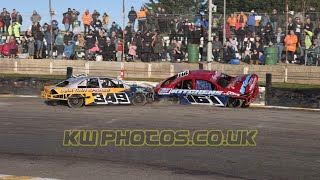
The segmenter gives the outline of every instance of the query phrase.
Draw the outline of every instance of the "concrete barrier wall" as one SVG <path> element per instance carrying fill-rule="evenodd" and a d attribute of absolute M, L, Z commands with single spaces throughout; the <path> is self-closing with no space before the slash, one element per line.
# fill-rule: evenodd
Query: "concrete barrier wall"
<path fill-rule="evenodd" d="M 185 70 L 196 70 L 200 67 L 205 70 L 216 70 L 233 76 L 250 73 L 255 73 L 259 75 L 260 81 L 264 82 L 266 73 L 271 73 L 273 77 L 273 82 L 282 82 L 308 84 L 320 84 L 320 67 L 311 66 L 289 65 L 262 66 L 254 65 L 231 65 L 214 63 L 212 64 L 199 64 L 177 63 L 169 63 L 165 62 L 148 64 L 149 63 L 129 62 L 98 62 L 78 60 L 77 61 L 63 60 L 51 60 L 47 59 L 39 60 L 16 60 L 0 59 L 0 73 L 34 74 L 59 75 L 66 75 L 66 67 L 73 67 L 74 74 L 84 74 L 115 77 L 120 76 L 120 71 L 123 67 L 125 71 L 125 77 L 134 78 L 160 78 L 160 79 L 168 77 Z"/>

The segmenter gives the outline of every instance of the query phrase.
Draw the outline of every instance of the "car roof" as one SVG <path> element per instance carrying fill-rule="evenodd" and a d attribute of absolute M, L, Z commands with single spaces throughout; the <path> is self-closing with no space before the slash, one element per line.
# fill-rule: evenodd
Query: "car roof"
<path fill-rule="evenodd" d="M 107 79 L 119 81 L 118 79 L 113 78 L 109 77 L 105 77 L 101 76 L 102 77 L 94 76 L 82 76 L 78 77 L 72 77 L 66 80 L 71 82 L 70 83 L 70 84 L 65 87 L 74 87 L 72 86 L 77 85 L 85 80 L 95 78 L 102 79 L 107 78 Z"/>

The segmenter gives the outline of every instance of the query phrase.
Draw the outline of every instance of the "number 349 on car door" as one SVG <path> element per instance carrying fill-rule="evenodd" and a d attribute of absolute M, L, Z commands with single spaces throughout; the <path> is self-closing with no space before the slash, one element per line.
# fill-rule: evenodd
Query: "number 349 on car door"
<path fill-rule="evenodd" d="M 92 96 L 93 94 L 95 104 L 131 104 L 131 103 L 127 94 L 125 93 L 110 93 L 106 94 L 98 93 L 93 93 Z"/>

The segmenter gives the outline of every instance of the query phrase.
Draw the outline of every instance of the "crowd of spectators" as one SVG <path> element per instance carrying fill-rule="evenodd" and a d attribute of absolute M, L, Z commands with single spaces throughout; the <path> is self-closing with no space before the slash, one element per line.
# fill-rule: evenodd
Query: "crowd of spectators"
<path fill-rule="evenodd" d="M 284 62 L 291 63 L 295 62 L 303 64 L 308 62 L 312 64 L 314 62 L 309 62 L 310 60 L 309 56 L 315 54 L 320 54 L 320 26 L 315 26 L 320 20 L 315 18 L 314 14 L 309 14 L 303 15 L 302 13 L 290 14 L 287 23 L 283 14 L 279 13 L 274 9 L 270 15 L 267 12 L 260 15 L 253 10 L 248 14 L 243 13 L 245 12 L 234 13 L 229 16 L 226 23 L 226 29 L 228 41 L 226 45 L 233 53 L 233 57 L 237 52 L 241 58 L 249 63 L 263 64 L 266 56 L 265 47 L 269 47 L 272 46 L 276 48 L 277 56 L 277 63 Z"/>
<path fill-rule="evenodd" d="M 124 28 L 115 22 L 109 23 L 109 17 L 107 13 L 100 14 L 96 9 L 91 13 L 88 9 L 82 13 L 74 9 L 69 8 L 63 15 L 62 23 L 65 28 L 59 29 L 59 21 L 53 20 L 52 25 L 48 23 L 41 24 L 41 17 L 35 10 L 30 18 L 32 26 L 26 30 L 24 35 L 20 37 L 21 27 L 23 20 L 21 14 L 14 9 L 11 14 L 4 7 L 0 17 L 0 26 L 3 34 L 10 36 L 5 43 L 8 48 L 1 46 L 0 50 L 9 49 L 8 57 L 14 58 L 18 54 L 26 54 L 30 58 L 46 58 L 50 56 L 54 58 L 118 61 L 131 61 L 140 60 L 144 62 L 159 61 L 169 61 L 174 62 L 186 59 L 187 49 L 187 44 L 198 44 L 200 48 L 201 60 L 207 61 L 208 30 L 209 24 L 204 15 L 189 16 L 189 18 L 183 18 L 179 15 L 168 14 L 165 9 L 159 7 L 153 11 L 143 7 L 137 12 L 132 6 L 128 16 L 128 23 Z M 271 15 L 265 13 L 260 15 L 253 10 L 249 13 L 232 13 L 224 25 L 221 17 L 214 16 L 212 20 L 213 36 L 213 61 L 225 62 L 237 58 L 251 64 L 263 64 L 266 56 L 265 47 L 274 46 L 277 50 L 278 63 L 286 59 L 290 62 L 298 61 L 302 63 L 308 58 L 308 52 L 319 49 L 320 41 L 320 26 L 316 26 L 317 20 L 308 15 L 297 14 L 290 16 L 287 23 L 283 22 L 276 10 L 272 11 Z M 225 27 L 226 38 L 224 41 L 222 32 Z M 288 33 L 284 32 L 288 27 Z"/>

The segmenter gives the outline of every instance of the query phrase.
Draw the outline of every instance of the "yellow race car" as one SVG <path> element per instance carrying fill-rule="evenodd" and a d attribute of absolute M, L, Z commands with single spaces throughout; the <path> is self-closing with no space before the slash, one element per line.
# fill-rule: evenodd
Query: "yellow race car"
<path fill-rule="evenodd" d="M 149 102 L 153 101 L 153 92 L 151 88 L 146 87 L 142 87 L 135 85 L 129 85 L 120 80 L 107 77 L 98 77 L 78 76 L 74 76 L 57 84 L 53 86 L 45 86 L 43 92 L 42 90 L 41 96 L 47 101 L 60 101 L 67 102 L 68 106 L 72 108 L 79 108 L 85 105 L 111 105 L 109 104 L 118 105 L 144 105 Z"/>

